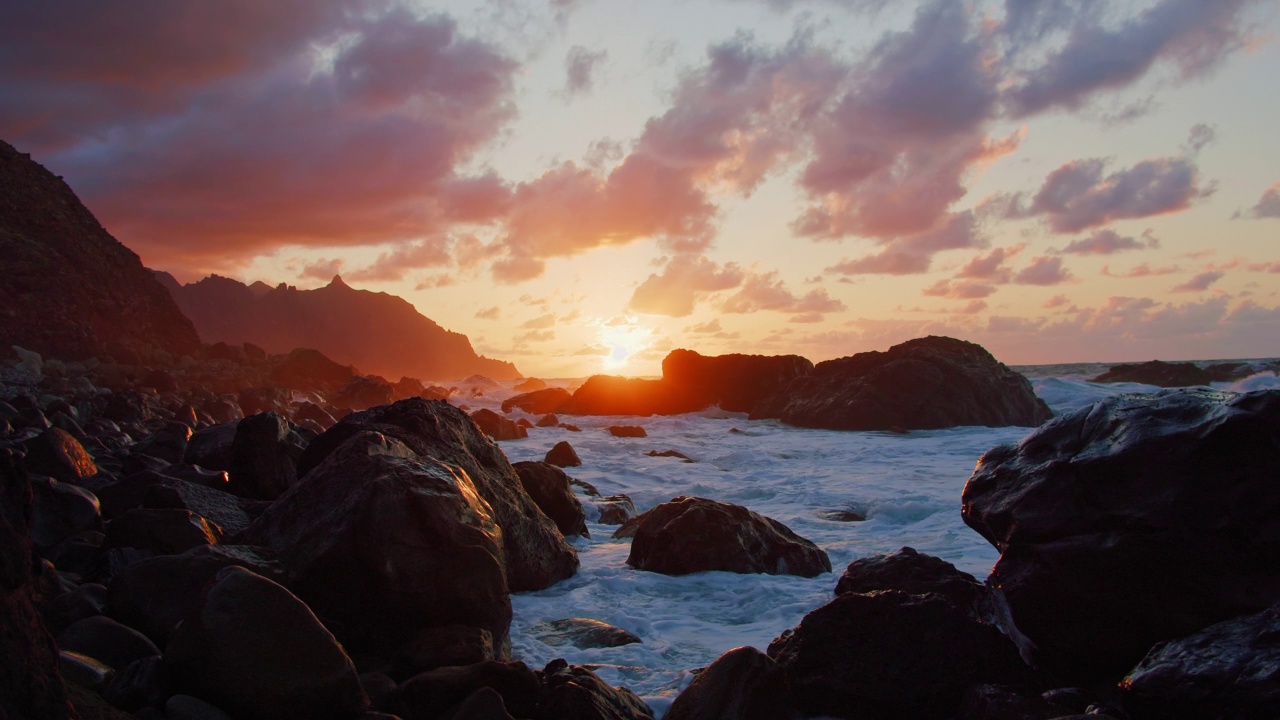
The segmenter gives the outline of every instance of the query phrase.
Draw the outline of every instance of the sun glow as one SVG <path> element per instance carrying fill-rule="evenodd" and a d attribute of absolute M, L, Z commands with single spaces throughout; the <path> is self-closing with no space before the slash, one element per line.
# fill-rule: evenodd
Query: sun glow
<path fill-rule="evenodd" d="M 615 370 L 625 367 L 632 356 L 646 349 L 651 345 L 653 330 L 637 323 L 633 316 L 619 316 L 609 320 L 598 320 L 599 328 L 597 334 L 597 341 L 607 352 L 602 359 L 602 367 L 606 370 Z"/>

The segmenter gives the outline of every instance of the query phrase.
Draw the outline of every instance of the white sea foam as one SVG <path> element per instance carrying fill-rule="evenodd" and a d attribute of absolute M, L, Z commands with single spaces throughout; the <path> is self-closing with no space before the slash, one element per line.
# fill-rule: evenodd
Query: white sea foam
<path fill-rule="evenodd" d="M 709 572 L 674 578 L 626 566 L 630 540 L 611 540 L 615 527 L 589 523 L 590 539 L 574 539 L 582 565 L 577 575 L 544 591 L 513 595 L 514 615 L 511 632 L 513 656 L 535 667 L 559 657 L 594 668 L 607 682 L 632 688 L 661 716 L 692 677 L 691 670 L 708 665 L 727 650 L 746 644 L 764 650 L 772 639 L 831 598 L 837 578 L 851 560 L 908 546 L 945 559 L 982 580 L 999 553 L 960 520 L 960 494 L 979 456 L 996 445 L 1016 442 L 1030 432 L 1027 428 L 966 427 L 904 434 L 806 430 L 714 410 L 672 417 L 568 417 L 582 432 L 553 428 L 531 429 L 529 438 L 500 443 L 511 461 L 540 460 L 557 441 L 569 440 L 584 463 L 568 474 L 595 485 L 603 495 L 627 493 L 641 512 L 678 495 L 693 495 L 739 504 L 779 521 L 828 552 L 834 572 L 811 578 Z M 551 646 L 538 639 L 538 623 L 570 617 L 595 618 L 637 634 L 644 642 L 615 648 L 581 650 L 569 645 Z M 1076 377 L 1035 377 L 1034 388 L 1059 415 L 1117 393 L 1156 390 L 1152 386 L 1095 384 Z M 648 438 L 613 438 L 604 428 L 614 424 L 642 425 Z M 822 513 L 850 509 L 866 516 L 864 522 L 841 522 L 825 518 Z M 1239 382 L 1234 389 L 1278 386 L 1274 374 Z M 511 392 L 494 392 L 467 402 L 474 407 L 495 405 Z M 678 450 L 696 462 L 646 455 L 651 450 Z"/>

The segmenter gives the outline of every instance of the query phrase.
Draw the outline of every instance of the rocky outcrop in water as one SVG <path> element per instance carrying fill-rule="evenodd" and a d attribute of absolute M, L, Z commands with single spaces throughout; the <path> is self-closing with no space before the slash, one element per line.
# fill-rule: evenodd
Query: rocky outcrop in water
<path fill-rule="evenodd" d="M 1018 628 L 1037 646 L 1036 660 L 1048 669 L 1088 680 L 1116 680 L 1135 665 L 1156 642 L 1186 636 L 1216 622 L 1265 609 L 1280 599 L 1280 483 L 1280 390 L 1238 394 L 1202 390 L 1113 397 L 1050 422 L 1016 445 L 995 448 L 983 456 L 963 492 L 963 519 L 1002 552 L 988 582 L 1004 591 Z"/>
<path fill-rule="evenodd" d="M 0 356 L 10 356 L 14 345 L 63 360 L 112 359 L 123 362 L 168 361 L 199 352 L 200 342 L 195 329 L 165 289 L 142 264 L 137 255 L 116 240 L 104 229 L 66 183 L 24 154 L 0 140 L 0 254 L 4 268 L 0 275 Z"/>

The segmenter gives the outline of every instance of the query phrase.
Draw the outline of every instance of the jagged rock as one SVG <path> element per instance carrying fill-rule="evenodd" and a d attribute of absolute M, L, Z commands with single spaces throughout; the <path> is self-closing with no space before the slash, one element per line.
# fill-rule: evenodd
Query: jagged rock
<path fill-rule="evenodd" d="M 4 270 L 0 277 L 0 335 L 0 347 L 19 345 L 46 357 L 73 359 L 113 356 L 138 360 L 160 359 L 195 354 L 201 346 L 196 331 L 152 273 L 143 266 L 137 255 L 113 238 L 86 209 L 66 183 L 6 143 L 0 142 L 0 256 L 4 258 Z"/>
<path fill-rule="evenodd" d="M 208 469 L 222 471 L 229 470 L 233 459 L 232 449 L 238 426 L 238 419 L 224 422 L 195 431 L 189 440 L 181 462 L 200 466 Z"/>
<path fill-rule="evenodd" d="M 542 513 L 524 490 L 506 457 L 462 411 L 446 402 L 412 398 L 387 406 L 351 414 L 309 444 L 299 463 L 299 472 L 303 477 L 337 447 L 359 431 L 376 431 L 402 442 L 422 458 L 431 458 L 463 469 L 481 496 L 490 506 L 504 538 L 507 578 L 512 591 L 539 590 L 573 575 L 578 565 L 576 552 L 566 542 L 554 523 Z"/>
<path fill-rule="evenodd" d="M 1206 386 L 1216 379 L 1212 374 L 1192 363 L 1169 363 L 1157 360 L 1137 364 L 1124 364 L 1113 366 L 1107 371 L 1093 378 L 1090 382 L 1105 383 L 1127 382 L 1147 384 L 1162 387 L 1175 387 Z"/>
<path fill-rule="evenodd" d="M 562 468 L 567 467 L 576 467 L 582 465 L 581 461 L 573 447 L 566 441 L 560 441 L 547 452 L 544 461 L 548 464 L 554 465 Z"/>
<path fill-rule="evenodd" d="M 218 571 L 196 607 L 174 633 L 164 653 L 164 665 L 175 690 L 203 699 L 239 718 L 268 720 L 315 719 L 355 720 L 368 706 L 353 664 L 341 646 L 302 601 L 277 584 L 237 566 Z"/>
<path fill-rule="evenodd" d="M 291 399 L 291 393 L 288 388 L 272 386 L 270 387 L 254 387 L 241 389 L 238 395 L 238 403 L 246 417 L 270 412 L 283 416 L 287 414 Z"/>
<path fill-rule="evenodd" d="M 538 628 L 539 632 L 537 636 L 544 643 L 554 646 L 569 644 L 581 649 L 617 647 L 625 645 L 644 642 L 638 636 L 625 630 L 594 619 L 586 618 L 568 618 L 541 623 Z"/>
<path fill-rule="evenodd" d="M 622 426 L 616 425 L 607 427 L 607 430 L 613 437 L 626 438 L 640 438 L 647 437 L 647 433 L 642 426 Z"/>
<path fill-rule="evenodd" d="M 343 386 L 356 375 L 352 367 L 335 362 L 318 350 L 296 346 L 272 371 L 269 378 L 273 381 L 289 387 L 333 391 Z"/>
<path fill-rule="evenodd" d="M 369 376 L 355 376 L 348 381 L 333 395 L 333 403 L 338 406 L 359 410 L 391 403 L 395 392 L 391 384 L 382 378 Z"/>
<path fill-rule="evenodd" d="M 49 476 L 66 483 L 79 484 L 98 473 L 98 469 L 93 459 L 78 440 L 60 428 L 50 427 L 26 444 L 26 465 L 29 472 Z"/>
<path fill-rule="evenodd" d="M 531 414 L 543 415 L 557 412 L 560 407 L 572 397 L 571 393 L 563 388 L 553 387 L 523 393 L 508 399 L 502 403 L 501 408 L 504 413 L 511 413 L 515 408 Z"/>
<path fill-rule="evenodd" d="M 115 669 L 122 669 L 134 661 L 146 657 L 157 656 L 162 653 L 151 640 L 141 633 L 105 616 L 94 616 L 78 621 L 61 632 L 56 640 L 60 649 L 79 653 L 93 658 Z"/>
<path fill-rule="evenodd" d="M 1040 664 L 1080 679 L 1114 681 L 1135 665 L 1155 642 L 1189 635 L 1215 622 L 1264 609 L 1280 600 L 1280 548 L 1273 540 L 1280 531 L 1280 391 L 1262 391 L 1240 395 L 1197 389 L 1112 397 L 1052 421 L 1014 446 L 997 447 L 984 455 L 963 491 L 963 520 L 1002 551 L 988 583 L 1003 589 L 1018 628 L 1038 646 Z"/>
<path fill-rule="evenodd" d="M 169 422 L 162 428 L 134 446 L 132 453 L 143 454 L 163 460 L 171 464 L 183 462 L 187 446 L 192 434 L 191 428 L 186 424 L 179 422 Z"/>
<path fill-rule="evenodd" d="M 572 535 L 589 536 L 585 520 L 585 511 L 571 489 L 568 476 L 559 468 L 551 464 L 543 462 L 524 461 L 513 464 L 523 488 L 533 500 L 540 510 L 552 520 L 563 535 L 567 537 Z"/>
<path fill-rule="evenodd" d="M 762 399 L 775 393 L 797 378 L 807 375 L 815 368 L 809 360 L 795 355 L 771 356 L 734 354 L 707 357 L 687 349 L 675 349 L 662 362 L 663 381 L 680 388 L 691 397 L 700 397 L 703 408 L 716 403 L 724 410 L 735 412 L 750 412 Z"/>
<path fill-rule="evenodd" d="M 301 453 L 297 443 L 291 440 L 289 423 L 275 412 L 267 412 L 245 418 L 238 423 L 232 447 L 232 461 L 228 471 L 229 478 L 228 491 L 245 498 L 274 500 L 297 482 L 296 463 Z"/>
<path fill-rule="evenodd" d="M 1122 682 L 1127 694 L 1126 704 L 1147 717 L 1193 720 L 1197 718 L 1226 717 L 1254 720 L 1273 718 L 1280 703 L 1280 604 L 1258 613 L 1214 624 L 1193 635 L 1156 645 Z"/>
<path fill-rule="evenodd" d="M 625 688 L 611 687 L 588 669 L 577 665 L 570 666 L 563 660 L 555 660 L 548 664 L 540 673 L 544 688 L 534 720 L 652 720 L 653 714 L 646 704 L 633 693 Z"/>
<path fill-rule="evenodd" d="M 797 535 L 783 524 L 739 506 L 701 498 L 680 496 L 659 505 L 636 518 L 634 537 L 627 563 L 638 569 L 674 575 L 714 570 L 747 573 L 787 574 L 811 577 L 832 570 L 827 554 L 811 542 Z"/>
<path fill-rule="evenodd" d="M 503 534 L 467 474 L 457 467 L 416 455 L 401 442 L 365 430 L 347 440 L 264 512 L 241 536 L 239 541 L 272 549 L 286 572 L 282 582 L 321 616 L 349 649 L 392 659 L 408 654 L 424 631 L 456 624 L 488 631 L 495 647 L 502 648 L 512 616 L 504 565 Z"/>
<path fill-rule="evenodd" d="M 509 440 L 527 438 L 528 434 L 525 428 L 510 420 L 488 409 L 482 409 L 472 412 L 470 416 L 477 426 L 494 440 Z"/>
<path fill-rule="evenodd" d="M 998 628 L 975 616 L 973 611 L 937 594 L 915 595 L 889 589 L 868 594 L 848 592 L 806 615 L 798 627 L 787 631 L 769 645 L 768 654 L 783 668 L 800 709 L 808 715 L 828 715 L 841 718 L 949 718 L 955 716 L 967 687 L 984 683 L 1020 683 L 1029 675 L 1014 644 Z"/>
<path fill-rule="evenodd" d="M 752 647 L 739 647 L 724 654 L 711 665 L 699 672 L 692 683 L 677 697 L 664 716 L 664 720 L 797 720 L 800 716 L 787 685 L 784 673 L 771 658 Z"/>
<path fill-rule="evenodd" d="M 507 662 L 488 661 L 465 666 L 440 668 L 422 673 L 401 683 L 392 702 L 392 709 L 406 720 L 433 720 L 465 700 L 480 688 L 490 688 L 500 696 L 506 709 L 519 718 L 533 717 L 536 709 L 541 685 L 537 675 L 522 662 Z"/>
<path fill-rule="evenodd" d="M 179 554 L 195 547 L 217 544 L 223 536 L 222 529 L 190 511 L 178 509 L 149 509 L 139 508 L 127 512 L 108 523 L 103 548 L 135 548 L 161 555 Z"/>
<path fill-rule="evenodd" d="M 229 536 L 244 530 L 252 520 L 246 507 L 249 503 L 231 494 L 179 479 L 174 479 L 169 482 L 154 484 L 147 489 L 142 504 L 143 508 L 185 510 L 204 518 L 221 529 L 224 535 Z"/>
<path fill-rule="evenodd" d="M 869 352 L 819 363 L 810 374 L 798 378 L 763 400 L 751 412 L 751 419 L 774 418 L 795 426 L 841 430 L 933 429 L 967 425 L 1004 426 L 1011 425 L 1036 426 L 1053 416 L 1044 402 L 1035 396 L 1027 379 L 998 362 L 982 346 L 950 338 L 933 336 L 904 342 L 884 352 Z"/>

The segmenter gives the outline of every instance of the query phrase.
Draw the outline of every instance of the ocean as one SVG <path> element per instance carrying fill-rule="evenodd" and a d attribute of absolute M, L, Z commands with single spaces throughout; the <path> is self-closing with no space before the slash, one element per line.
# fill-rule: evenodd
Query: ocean
<path fill-rule="evenodd" d="M 811 431 L 713 409 L 698 413 L 665 417 L 564 417 L 582 429 L 532 428 L 528 438 L 499 443 L 511 461 L 540 460 L 557 441 L 568 440 L 584 463 L 567 474 L 596 486 L 603 495 L 627 494 L 641 512 L 681 494 L 739 504 L 781 522 L 829 553 L 834 572 L 813 578 L 709 572 L 677 577 L 636 570 L 625 565 L 631 541 L 610 539 L 615 526 L 600 525 L 587 504 L 590 538 L 573 539 L 582 563 L 577 575 L 543 591 L 513 594 L 512 656 L 535 668 L 560 657 L 590 667 L 606 681 L 636 691 L 660 717 L 692 678 L 692 670 L 707 666 L 727 650 L 746 644 L 764 650 L 772 639 L 832 598 L 837 578 L 851 560 L 908 546 L 942 558 L 983 580 L 999 553 L 960 520 L 960 494 L 980 455 L 996 445 L 1020 441 L 1031 429 L 970 427 L 908 433 Z M 1085 380 L 1107 369 L 1105 364 L 1018 367 L 1056 415 L 1071 411 L 1113 394 L 1158 391 L 1153 385 L 1097 384 Z M 615 648 L 586 649 L 548 643 L 547 621 L 575 617 L 596 619 L 630 631 L 644 642 Z M 1280 387 L 1275 373 L 1261 373 L 1235 383 L 1214 384 L 1217 389 L 1240 391 Z M 464 400 L 472 408 L 496 406 L 515 393 L 507 389 Z M 619 424 L 644 426 L 647 438 L 613 438 L 604 428 Z M 859 523 L 833 520 L 827 514 L 847 509 L 867 518 Z M 653 451 L 676 450 L 694 461 L 646 455 Z"/>

